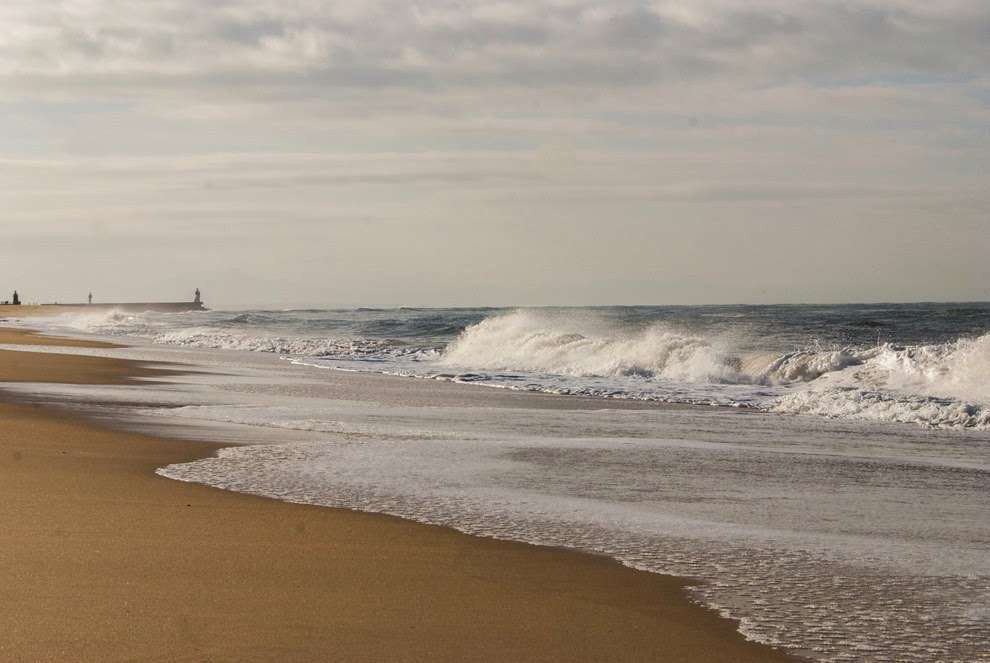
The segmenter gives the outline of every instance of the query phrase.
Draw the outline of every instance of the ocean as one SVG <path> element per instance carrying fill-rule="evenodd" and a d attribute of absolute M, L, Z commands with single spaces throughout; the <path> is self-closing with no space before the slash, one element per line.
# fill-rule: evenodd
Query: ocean
<path fill-rule="evenodd" d="M 990 661 L 990 303 L 472 309 L 243 310 L 172 314 L 108 312 L 26 320 L 34 328 L 115 339 L 133 346 L 123 350 L 60 350 L 190 364 L 196 372 L 136 387 L 10 386 L 34 397 L 172 428 L 177 434 L 238 442 L 215 458 L 160 469 L 163 476 L 291 501 L 388 513 L 476 534 L 606 554 L 636 568 L 700 579 L 691 598 L 737 620 L 744 636 L 820 661 Z"/>

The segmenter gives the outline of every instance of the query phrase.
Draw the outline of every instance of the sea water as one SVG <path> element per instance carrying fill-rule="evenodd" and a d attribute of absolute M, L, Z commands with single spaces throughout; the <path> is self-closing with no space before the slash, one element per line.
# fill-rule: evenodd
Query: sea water
<path fill-rule="evenodd" d="M 604 553 L 637 568 L 699 578 L 693 598 L 736 619 L 745 636 L 823 661 L 986 661 L 990 653 L 990 304 L 920 304 L 916 305 L 835 306 L 299 311 L 255 311 L 129 315 L 113 313 L 33 321 L 50 329 L 129 339 L 137 348 L 86 352 L 178 361 L 199 366 L 203 373 L 149 386 L 94 388 L 30 385 L 23 389 L 64 402 L 145 403 L 138 411 L 161 421 L 219 425 L 218 438 L 256 443 L 227 449 L 216 458 L 161 469 L 164 476 L 292 501 L 383 512 L 488 536 Z"/>

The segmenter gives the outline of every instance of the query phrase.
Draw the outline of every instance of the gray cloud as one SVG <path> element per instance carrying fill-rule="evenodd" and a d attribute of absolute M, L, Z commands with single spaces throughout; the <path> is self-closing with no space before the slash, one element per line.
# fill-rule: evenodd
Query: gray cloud
<path fill-rule="evenodd" d="M 16 78 L 22 93 L 44 94 L 66 77 L 88 77 L 97 94 L 112 94 L 127 75 L 162 76 L 174 85 L 192 86 L 211 84 L 235 97 L 269 86 L 296 89 L 308 86 L 411 87 L 433 88 L 532 85 L 564 86 L 641 85 L 672 79 L 684 81 L 723 77 L 763 83 L 795 78 L 832 79 L 902 75 L 954 76 L 977 71 L 990 59 L 990 5 L 974 0 L 942 8 L 919 2 L 716 2 L 697 7 L 678 3 L 613 2 L 537 3 L 436 2 L 424 7 L 382 0 L 351 11 L 318 3 L 291 7 L 257 2 L 134 5 L 122 12 L 98 3 L 72 13 L 43 2 L 40 10 L 8 8 L 0 14 L 16 35 L 0 48 L 2 75 Z"/>

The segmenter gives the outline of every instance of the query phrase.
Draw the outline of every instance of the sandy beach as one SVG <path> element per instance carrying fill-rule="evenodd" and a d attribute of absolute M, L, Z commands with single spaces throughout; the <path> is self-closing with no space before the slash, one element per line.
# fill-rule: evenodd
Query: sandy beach
<path fill-rule="evenodd" d="M 608 559 L 554 549 L 483 539 L 385 516 L 289 504 L 166 479 L 153 474 L 157 467 L 211 455 L 216 446 L 107 430 L 85 421 L 0 396 L 0 498 L 4 502 L 0 557 L 5 574 L 5 599 L 0 605 L 0 660 L 381 661 L 506 661 L 768 661 L 793 659 L 742 638 L 731 622 L 686 601 L 683 580 L 628 569 Z M 0 350 L 0 381 L 119 383 L 161 372 L 161 368 L 114 359 Z M 0 343 L 76 345 L 83 342 L 44 338 L 0 327 Z"/>

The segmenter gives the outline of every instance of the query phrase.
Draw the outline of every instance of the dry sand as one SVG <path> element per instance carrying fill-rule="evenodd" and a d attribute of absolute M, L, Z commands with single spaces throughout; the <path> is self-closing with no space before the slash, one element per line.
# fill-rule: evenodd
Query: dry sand
<path fill-rule="evenodd" d="M 565 551 L 483 539 L 385 516 L 289 504 L 160 478 L 155 468 L 211 454 L 216 446 L 111 431 L 37 407 L 14 404 L 0 392 L 0 564 L 5 577 L 0 612 L 0 661 L 157 661 L 794 661 L 766 647 L 745 641 L 729 622 L 686 601 L 681 580 L 628 569 L 607 559 Z M 126 381 L 153 369 L 120 360 L 9 351 L 0 351 L 0 381 L 50 379 L 90 383 Z M 17 330 L 0 330 L 0 344 L 28 338 Z"/>

